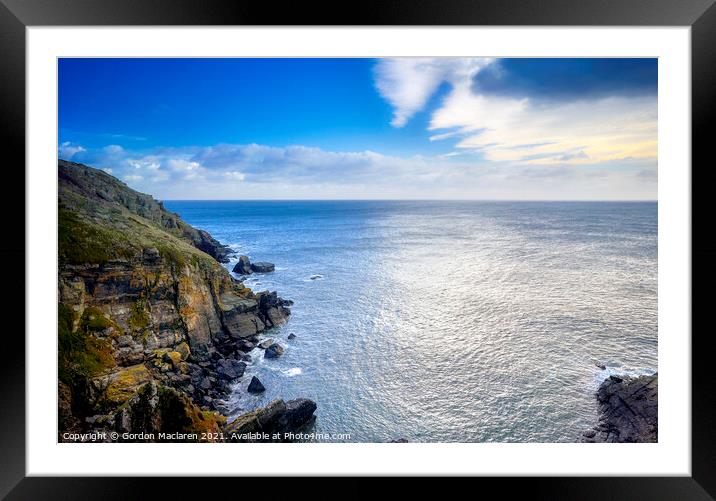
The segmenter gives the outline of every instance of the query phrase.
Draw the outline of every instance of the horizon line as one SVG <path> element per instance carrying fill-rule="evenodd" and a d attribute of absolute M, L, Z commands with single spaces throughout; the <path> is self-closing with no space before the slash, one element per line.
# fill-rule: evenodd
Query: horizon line
<path fill-rule="evenodd" d="M 585 202 L 616 203 L 637 203 L 658 202 L 658 199 L 487 199 L 430 199 L 408 198 L 405 199 L 393 198 L 314 198 L 296 199 L 280 198 L 210 199 L 196 198 L 157 198 L 157 200 L 171 202 L 272 202 L 348 202 L 367 201 L 402 202 L 568 202 L 572 203 Z"/>

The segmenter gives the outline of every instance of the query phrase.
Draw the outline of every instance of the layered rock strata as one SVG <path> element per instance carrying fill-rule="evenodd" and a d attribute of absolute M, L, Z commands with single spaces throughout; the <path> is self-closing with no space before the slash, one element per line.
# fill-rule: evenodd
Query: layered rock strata
<path fill-rule="evenodd" d="M 191 227 L 150 196 L 136 192 L 108 174 L 86 166 L 60 160 L 58 167 L 59 239 L 58 311 L 59 359 L 59 431 L 99 429 L 136 430 L 165 428 L 215 430 L 225 427 L 223 400 L 235 382 L 243 376 L 248 356 L 261 332 L 287 322 L 291 303 L 272 292 L 254 292 L 233 278 L 218 261 L 226 261 L 230 251 L 204 231 Z"/>

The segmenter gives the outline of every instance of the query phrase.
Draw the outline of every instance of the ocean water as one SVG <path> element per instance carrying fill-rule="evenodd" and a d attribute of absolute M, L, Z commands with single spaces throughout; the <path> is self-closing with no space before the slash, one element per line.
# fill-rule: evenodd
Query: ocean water
<path fill-rule="evenodd" d="M 596 419 L 595 389 L 609 373 L 651 373 L 657 370 L 657 203 L 337 201 L 166 201 L 166 207 L 253 260 L 275 262 L 275 273 L 251 276 L 245 283 L 255 290 L 273 290 L 295 302 L 289 323 L 266 334 L 287 347 L 283 357 L 265 361 L 259 349 L 228 404 L 233 416 L 280 398 L 309 397 L 318 403 L 315 431 L 326 441 L 381 442 L 404 438 L 412 442 L 574 442 Z M 268 389 L 256 397 L 244 391 L 254 373 Z M 608 365 L 605 372 L 596 367 L 596 362 Z"/>

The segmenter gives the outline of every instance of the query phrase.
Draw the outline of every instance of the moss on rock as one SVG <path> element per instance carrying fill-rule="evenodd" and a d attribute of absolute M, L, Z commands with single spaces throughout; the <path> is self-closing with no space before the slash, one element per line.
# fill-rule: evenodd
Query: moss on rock
<path fill-rule="evenodd" d="M 130 315 L 128 319 L 128 324 L 131 329 L 136 332 L 144 331 L 149 326 L 150 320 L 149 313 L 146 311 L 147 307 L 147 302 L 143 299 L 139 299 L 134 304 Z"/>
<path fill-rule="evenodd" d="M 152 376 L 144 364 L 139 364 L 134 366 L 123 368 L 108 376 L 105 380 L 106 385 L 105 394 L 105 399 L 108 404 L 113 405 L 118 405 L 124 402 L 132 396 L 137 390 L 141 386 L 152 380 Z"/>
<path fill-rule="evenodd" d="M 73 330 L 75 313 L 69 306 L 58 303 L 58 375 L 60 380 L 72 387 L 81 381 L 95 376 L 115 365 L 111 352 L 111 346 L 108 341 L 95 338 L 88 333 L 87 328 L 81 323 L 77 330 Z"/>
<path fill-rule="evenodd" d="M 93 307 L 89 307 L 84 310 L 81 322 L 85 328 L 91 331 L 102 331 L 108 328 L 115 326 L 114 322 L 107 318 L 99 308 Z"/>

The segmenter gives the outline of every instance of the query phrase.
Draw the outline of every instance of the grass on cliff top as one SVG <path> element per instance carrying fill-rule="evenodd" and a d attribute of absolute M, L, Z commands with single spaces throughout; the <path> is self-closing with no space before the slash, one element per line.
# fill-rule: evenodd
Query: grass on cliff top
<path fill-rule="evenodd" d="M 99 212 L 92 216 L 60 206 L 58 216 L 58 241 L 59 259 L 61 264 L 102 264 L 115 260 L 140 259 L 144 248 L 156 248 L 165 262 L 175 265 L 180 268 L 189 263 L 196 264 L 207 270 L 217 270 L 223 267 L 211 257 L 187 242 L 158 227 L 153 223 L 126 211 L 109 211 Z"/>

